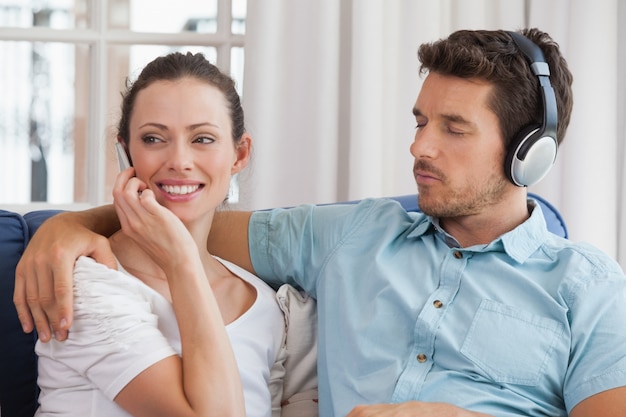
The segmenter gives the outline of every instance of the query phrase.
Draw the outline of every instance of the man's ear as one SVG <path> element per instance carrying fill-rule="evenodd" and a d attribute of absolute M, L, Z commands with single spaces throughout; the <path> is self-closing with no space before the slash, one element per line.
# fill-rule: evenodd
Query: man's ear
<path fill-rule="evenodd" d="M 245 168 L 250 160 L 252 144 L 252 139 L 250 135 L 246 133 L 243 134 L 235 149 L 236 158 L 231 169 L 231 174 L 235 174 L 239 172 Z"/>

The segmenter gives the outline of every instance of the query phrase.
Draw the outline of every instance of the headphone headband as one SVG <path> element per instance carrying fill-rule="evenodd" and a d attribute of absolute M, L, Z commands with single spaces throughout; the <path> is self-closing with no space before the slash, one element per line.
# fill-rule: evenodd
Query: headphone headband
<path fill-rule="evenodd" d="M 555 94 L 549 80 L 550 70 L 541 48 L 525 36 L 515 32 L 507 32 L 524 55 L 533 73 L 537 76 L 542 97 L 543 111 L 542 123 L 538 126 L 529 126 L 522 130 L 511 143 L 505 166 L 505 170 L 510 180 L 518 186 L 526 186 L 534 184 L 540 180 L 547 174 L 554 162 L 558 146 L 557 137 L 557 107 Z"/>

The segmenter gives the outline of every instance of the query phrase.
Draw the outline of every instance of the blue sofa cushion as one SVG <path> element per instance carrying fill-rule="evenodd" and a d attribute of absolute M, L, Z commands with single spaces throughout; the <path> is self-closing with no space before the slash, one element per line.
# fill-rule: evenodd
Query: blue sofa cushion
<path fill-rule="evenodd" d="M 0 364 L 0 409 L 3 416 L 20 417 L 33 417 L 37 404 L 38 389 L 36 384 L 37 372 L 37 363 L 34 347 L 36 337 L 35 333 L 26 334 L 22 331 L 12 299 L 15 275 L 15 267 L 28 241 L 29 236 L 27 227 L 23 218 L 18 214 L 11 212 L 0 210 L 0 265 L 0 350 L 2 357 Z"/>

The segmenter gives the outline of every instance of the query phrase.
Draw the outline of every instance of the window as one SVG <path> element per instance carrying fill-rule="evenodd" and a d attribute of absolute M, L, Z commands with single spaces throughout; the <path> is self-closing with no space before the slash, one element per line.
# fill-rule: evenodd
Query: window
<path fill-rule="evenodd" d="M 208 59 L 233 76 L 241 89 L 243 78 L 243 37 L 245 30 L 246 0 L 64 0 L 0 0 L 0 99 L 0 207 L 17 206 L 18 211 L 26 211 L 40 204 L 69 206 L 96 205 L 111 201 L 111 189 L 117 170 L 113 145 L 116 124 L 119 116 L 120 92 L 124 90 L 127 76 L 132 80 L 143 66 L 155 57 L 173 51 L 203 52 Z"/>

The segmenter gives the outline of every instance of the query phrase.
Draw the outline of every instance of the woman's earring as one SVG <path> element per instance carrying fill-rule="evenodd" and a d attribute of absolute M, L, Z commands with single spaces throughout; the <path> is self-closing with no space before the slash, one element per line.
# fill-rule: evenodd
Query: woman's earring
<path fill-rule="evenodd" d="M 238 203 L 239 199 L 239 191 L 238 174 L 233 174 L 230 179 L 230 183 L 227 197 L 227 201 L 232 204 Z"/>

